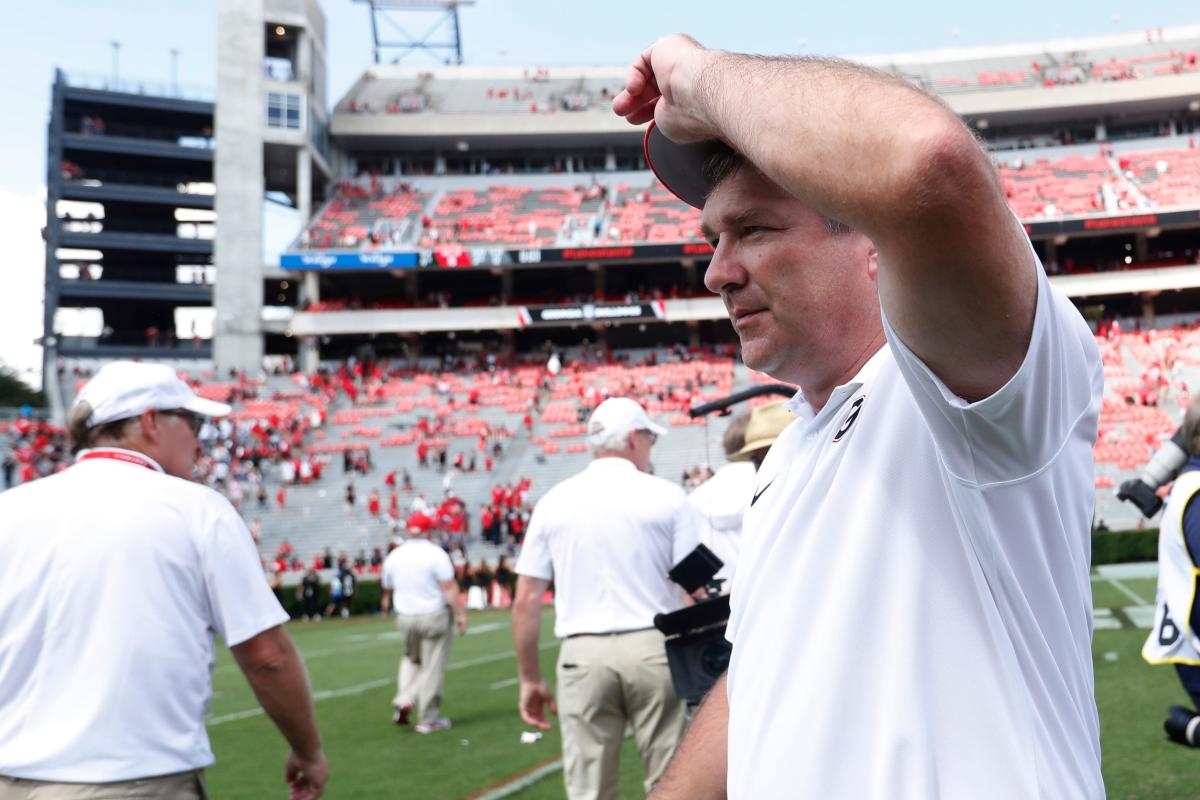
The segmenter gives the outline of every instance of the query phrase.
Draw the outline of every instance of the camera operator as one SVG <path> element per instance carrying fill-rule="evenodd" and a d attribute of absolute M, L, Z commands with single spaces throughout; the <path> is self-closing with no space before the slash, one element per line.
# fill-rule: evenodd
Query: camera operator
<path fill-rule="evenodd" d="M 1195 707 L 1200 708 L 1200 636 L 1195 616 L 1190 610 L 1195 608 L 1197 571 L 1200 567 L 1200 503 L 1193 502 L 1200 493 L 1200 457 L 1191 456 L 1175 480 L 1161 519 L 1159 534 L 1159 569 L 1154 625 L 1142 651 L 1143 658 L 1150 664 L 1174 664 L 1181 683 L 1190 696 Z M 1200 747 L 1200 718 L 1193 709 L 1173 705 L 1164 727 L 1171 740 L 1192 747 Z M 1177 445 L 1187 452 L 1200 452 L 1200 398 L 1191 403 L 1179 432 Z"/>
<path fill-rule="evenodd" d="M 641 405 L 628 398 L 610 398 L 597 407 L 588 421 L 588 437 L 596 457 L 585 470 L 552 488 L 536 505 L 516 570 L 518 577 L 513 626 L 520 681 L 520 715 L 526 723 L 549 730 L 544 708 L 555 710 L 554 698 L 539 669 L 537 644 L 543 597 L 553 579 L 555 583 L 555 635 L 562 640 L 557 668 L 558 712 L 562 725 L 564 780 L 569 800 L 617 798 L 619 753 L 626 726 L 631 725 L 643 764 L 647 791 L 664 771 L 684 726 L 684 706 L 676 697 L 667 663 L 663 634 L 653 627 L 654 615 L 683 607 L 683 593 L 666 578 L 669 569 L 697 546 L 695 513 L 680 486 L 649 474 L 651 446 L 666 430 L 652 422 Z"/>

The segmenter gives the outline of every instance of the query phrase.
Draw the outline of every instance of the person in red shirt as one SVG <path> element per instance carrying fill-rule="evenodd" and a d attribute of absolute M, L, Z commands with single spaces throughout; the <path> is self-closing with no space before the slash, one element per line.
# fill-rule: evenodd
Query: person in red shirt
<path fill-rule="evenodd" d="M 391 469 L 386 475 L 384 480 L 384 484 L 390 489 L 394 489 L 396 486 L 396 471 Z"/>
<path fill-rule="evenodd" d="M 494 462 L 491 456 L 485 456 L 485 468 L 489 473 L 493 470 Z"/>
<path fill-rule="evenodd" d="M 372 489 L 368 502 L 368 510 L 372 517 L 378 517 L 381 510 L 381 501 L 379 489 Z"/>
<path fill-rule="evenodd" d="M 286 507 L 286 489 L 281 486 L 277 493 L 276 497 L 276 501 L 279 507 L 282 509 Z"/>

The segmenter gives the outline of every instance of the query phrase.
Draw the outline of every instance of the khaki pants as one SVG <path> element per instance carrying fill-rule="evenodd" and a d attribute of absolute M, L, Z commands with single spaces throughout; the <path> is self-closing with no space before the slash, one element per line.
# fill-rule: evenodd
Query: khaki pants
<path fill-rule="evenodd" d="M 438 718 L 443 693 L 444 675 L 452 643 L 452 616 L 449 607 L 429 614 L 398 615 L 397 624 L 403 639 L 405 651 L 399 665 L 396 694 L 392 702 L 396 708 L 407 705 L 415 708 L 417 723 L 431 723 Z"/>
<path fill-rule="evenodd" d="M 627 724 L 632 726 L 636 744 L 642 760 L 647 793 L 664 771 L 684 727 L 684 705 L 675 695 L 668 668 L 663 635 L 655 629 L 615 634 L 569 637 L 562 642 L 557 667 L 557 698 L 563 745 L 564 779 L 568 800 L 617 800 L 619 753 Z"/>
<path fill-rule="evenodd" d="M 202 769 L 151 778 L 118 782 L 93 784 L 48 782 L 0 776 L 0 800 L 203 800 L 207 798 Z"/>

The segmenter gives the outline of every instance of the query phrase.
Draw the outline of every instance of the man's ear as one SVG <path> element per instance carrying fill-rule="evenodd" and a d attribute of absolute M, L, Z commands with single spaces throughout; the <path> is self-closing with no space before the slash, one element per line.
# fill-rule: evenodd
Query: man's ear
<path fill-rule="evenodd" d="M 878 253 L 875 246 L 871 243 L 867 255 L 867 266 L 869 279 L 873 281 L 877 280 L 878 262 Z"/>
<path fill-rule="evenodd" d="M 160 427 L 162 419 L 158 412 L 153 409 L 147 409 L 139 416 L 140 434 L 145 441 L 156 445 L 161 439 Z"/>

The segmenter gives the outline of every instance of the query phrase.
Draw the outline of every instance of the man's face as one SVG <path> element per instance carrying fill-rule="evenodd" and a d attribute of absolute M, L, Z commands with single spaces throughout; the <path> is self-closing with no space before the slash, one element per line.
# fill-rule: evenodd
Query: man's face
<path fill-rule="evenodd" d="M 195 429 L 194 416 L 186 412 L 164 411 L 157 414 L 157 421 L 161 443 L 161 447 L 158 460 L 166 473 L 178 477 L 191 480 L 193 467 L 200 453 L 200 445 Z"/>
<path fill-rule="evenodd" d="M 853 342 L 857 325 L 878 324 L 878 299 L 870 269 L 871 242 L 857 232 L 830 233 L 825 218 L 748 166 L 742 166 L 712 191 L 702 212 L 702 231 L 715 251 L 705 275 L 705 287 L 720 295 L 741 342 L 743 360 L 748 366 L 782 380 L 800 384 L 798 368 L 805 363 L 825 362 L 838 346 L 838 336 Z"/>

